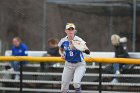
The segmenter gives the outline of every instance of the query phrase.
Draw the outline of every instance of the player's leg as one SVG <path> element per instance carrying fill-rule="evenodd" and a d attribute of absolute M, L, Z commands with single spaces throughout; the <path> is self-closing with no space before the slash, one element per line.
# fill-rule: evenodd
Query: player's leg
<path fill-rule="evenodd" d="M 120 74 L 120 64 L 113 64 L 113 70 L 115 75 L 116 75 L 111 82 L 112 83 L 117 83 L 118 81 L 117 75 Z"/>
<path fill-rule="evenodd" d="M 75 70 L 74 74 L 73 85 L 75 89 L 75 92 L 77 93 L 81 93 L 81 81 L 85 73 L 86 69 L 86 64 L 84 63 L 82 63 L 78 66 L 77 67 Z"/>
<path fill-rule="evenodd" d="M 68 67 L 70 66 L 65 65 L 62 76 L 62 80 L 61 89 L 62 93 L 68 93 L 70 81 L 72 80 L 74 72 L 74 68 L 72 67 Z"/>
<path fill-rule="evenodd" d="M 15 71 L 19 71 L 20 67 L 20 62 L 11 62 L 11 65 L 14 70 Z M 14 75 L 14 79 L 19 80 L 20 77 L 19 74 L 15 74 L 17 75 Z"/>
<path fill-rule="evenodd" d="M 115 74 L 120 72 L 120 64 L 113 64 L 114 75 Z"/>
<path fill-rule="evenodd" d="M 19 64 L 21 63 L 17 62 L 12 62 L 10 63 L 12 67 L 14 70 L 15 71 L 19 71 L 20 65 Z"/>

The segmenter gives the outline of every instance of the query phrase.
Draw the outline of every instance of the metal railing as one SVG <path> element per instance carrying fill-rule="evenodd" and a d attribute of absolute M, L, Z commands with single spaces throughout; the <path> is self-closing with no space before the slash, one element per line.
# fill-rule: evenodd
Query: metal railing
<path fill-rule="evenodd" d="M 140 83 L 117 83 L 103 82 L 102 79 L 104 77 L 113 77 L 116 75 L 112 74 L 102 74 L 103 68 L 105 68 L 105 66 L 104 65 L 102 69 L 102 65 L 101 61 L 106 62 L 113 63 L 115 61 L 116 63 L 116 60 L 121 63 L 125 63 L 129 62 L 130 64 L 130 59 L 132 64 L 134 60 L 138 65 L 138 61 L 140 64 L 140 59 L 134 59 L 116 58 L 87 58 L 86 61 L 91 62 L 96 62 L 100 61 L 99 66 L 91 67 L 93 66 L 88 66 L 86 67 L 90 69 L 99 68 L 99 73 L 87 73 L 86 72 L 85 77 L 97 77 L 99 78 L 99 82 L 91 82 L 93 81 L 87 82 L 88 81 L 81 82 L 83 86 L 84 85 L 98 86 L 98 91 L 99 93 L 110 93 L 102 90 L 102 86 L 121 86 L 136 87 L 140 87 Z M 23 80 L 23 75 L 27 75 L 42 76 L 60 76 L 63 74 L 59 72 L 30 72 L 22 71 L 22 65 L 20 71 L 20 72 L 6 72 L 0 71 L 0 74 L 20 74 L 20 80 L 4 79 L 0 79 L 0 82 L 5 83 L 11 82 L 12 83 L 20 83 L 20 90 L 19 88 L 5 87 L 0 87 L 0 90 L 7 90 L 16 91 L 20 91 L 20 93 L 22 93 L 24 91 L 31 91 L 50 92 L 50 93 L 55 92 L 57 93 L 61 90 L 57 89 L 56 88 L 57 92 L 53 90 L 49 89 L 41 89 L 25 88 L 23 87 L 23 83 L 41 84 L 61 84 L 61 81 L 59 80 L 56 81 L 52 80 L 53 81 L 47 80 Z M 0 60 L 4 61 L 4 60 L 8 61 L 6 60 L 14 61 L 12 60 L 24 61 L 26 60 L 34 62 L 36 61 L 43 62 L 47 61 L 56 62 L 60 61 L 61 62 L 65 62 L 59 57 L 20 57 L 0 57 Z M 119 74 L 121 75 L 117 75 L 117 77 L 127 77 L 136 78 L 140 78 L 140 75 L 136 74 Z M 96 93 L 97 91 L 89 90 L 83 90 L 83 93 Z M 62 66 L 58 67 L 62 69 L 64 66 L 65 65 L 60 65 Z M 136 66 L 135 69 L 139 69 L 139 66 Z M 136 92 L 130 92 L 133 93 L 138 93 Z M 2 62 L 1 65 L 3 66 Z M 127 92 L 125 93 L 130 93 L 128 92 Z M 1 59 L 2 58 L 4 59 Z M 47 59 L 48 58 L 50 59 Z M 103 60 L 104 59 L 106 60 Z"/>

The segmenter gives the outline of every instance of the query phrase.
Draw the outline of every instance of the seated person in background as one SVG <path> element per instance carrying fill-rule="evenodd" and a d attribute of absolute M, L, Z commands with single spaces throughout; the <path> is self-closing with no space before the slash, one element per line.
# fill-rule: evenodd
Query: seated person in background
<path fill-rule="evenodd" d="M 48 40 L 49 49 L 48 47 L 47 51 L 48 55 L 46 56 L 58 56 L 56 57 L 60 56 L 59 52 L 58 41 L 57 39 L 52 39 L 54 38 Z M 51 64 L 51 66 L 55 64 L 53 63 L 49 63 L 50 66 Z"/>
<path fill-rule="evenodd" d="M 121 53 L 120 58 L 122 57 L 123 58 L 130 58 L 129 53 L 128 55 L 127 44 L 127 38 L 126 37 L 122 37 L 121 39 L 120 37 L 120 46 L 124 47 L 123 48 L 122 51 L 122 55 Z M 121 65 L 121 70 L 127 69 L 131 69 L 135 66 L 133 65 L 128 64 L 125 64 Z"/>
<path fill-rule="evenodd" d="M 43 55 L 46 56 L 60 56 L 59 52 L 58 41 L 57 39 L 52 38 L 48 40 L 49 49 L 48 47 L 47 51 L 47 55 Z M 41 69 L 44 70 L 45 66 L 44 68 L 44 63 L 41 63 Z M 55 63 L 47 63 L 47 66 L 51 66 Z"/>
<path fill-rule="evenodd" d="M 57 39 L 50 39 L 48 40 L 49 48 L 47 50 L 48 55 L 46 56 L 60 56 L 59 52 L 58 41 Z"/>
<path fill-rule="evenodd" d="M 127 40 L 127 38 L 126 37 L 120 38 L 120 36 L 115 34 L 111 36 L 111 40 L 112 44 L 114 47 L 115 53 L 115 57 L 118 58 L 129 58 L 129 54 L 128 53 L 126 44 Z M 124 68 L 122 67 L 125 67 L 125 65 L 121 64 L 113 64 L 113 70 L 114 74 L 120 74 L 120 70 Z M 112 81 L 112 83 L 117 83 L 118 81 L 119 80 L 115 77 Z"/>
<path fill-rule="evenodd" d="M 28 52 L 27 54 L 28 49 L 26 45 L 23 43 L 22 42 L 20 38 L 18 37 L 14 37 L 12 41 L 13 43 L 12 52 L 12 56 L 28 56 Z M 20 62 L 15 61 L 10 63 L 12 67 L 14 70 L 15 71 L 19 71 L 20 67 Z M 14 78 L 17 79 L 19 79 L 19 74 L 16 74 Z M 29 62 L 22 62 L 22 65 L 25 65 Z"/>

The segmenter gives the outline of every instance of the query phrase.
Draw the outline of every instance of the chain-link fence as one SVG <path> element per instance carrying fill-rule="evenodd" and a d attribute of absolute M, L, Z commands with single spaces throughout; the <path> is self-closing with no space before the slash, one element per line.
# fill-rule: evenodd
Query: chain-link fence
<path fill-rule="evenodd" d="M 60 38 L 64 36 L 65 35 L 64 28 L 65 30 L 65 25 L 67 22 L 71 22 L 75 23 L 77 30 L 77 35 L 82 37 L 87 43 L 87 44 L 91 50 L 96 51 L 111 51 L 113 50 L 112 46 L 110 42 L 110 38 L 112 34 L 117 34 L 123 37 L 124 36 L 128 38 L 128 43 L 127 43 L 129 51 L 139 51 L 138 45 L 139 46 L 138 42 L 139 28 L 138 24 L 139 16 L 139 1 L 127 0 L 117 0 L 113 1 L 109 0 L 93 0 L 85 1 L 81 0 L 77 1 L 61 0 L 56 1 L 54 0 L 49 0 L 47 1 L 46 10 L 46 17 L 47 15 L 46 24 L 47 28 L 46 29 L 46 38 L 55 37 Z"/>

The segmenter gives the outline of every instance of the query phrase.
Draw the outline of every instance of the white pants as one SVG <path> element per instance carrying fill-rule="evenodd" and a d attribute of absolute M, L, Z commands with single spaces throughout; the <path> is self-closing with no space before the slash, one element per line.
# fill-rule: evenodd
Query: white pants
<path fill-rule="evenodd" d="M 62 82 L 61 89 L 62 93 L 67 93 L 69 89 L 69 85 L 72 79 L 73 79 L 73 84 L 74 88 L 80 88 L 81 84 L 80 85 L 81 81 L 81 80 L 85 73 L 86 69 L 86 63 L 84 62 L 73 63 L 65 62 L 65 65 L 62 76 Z"/>

